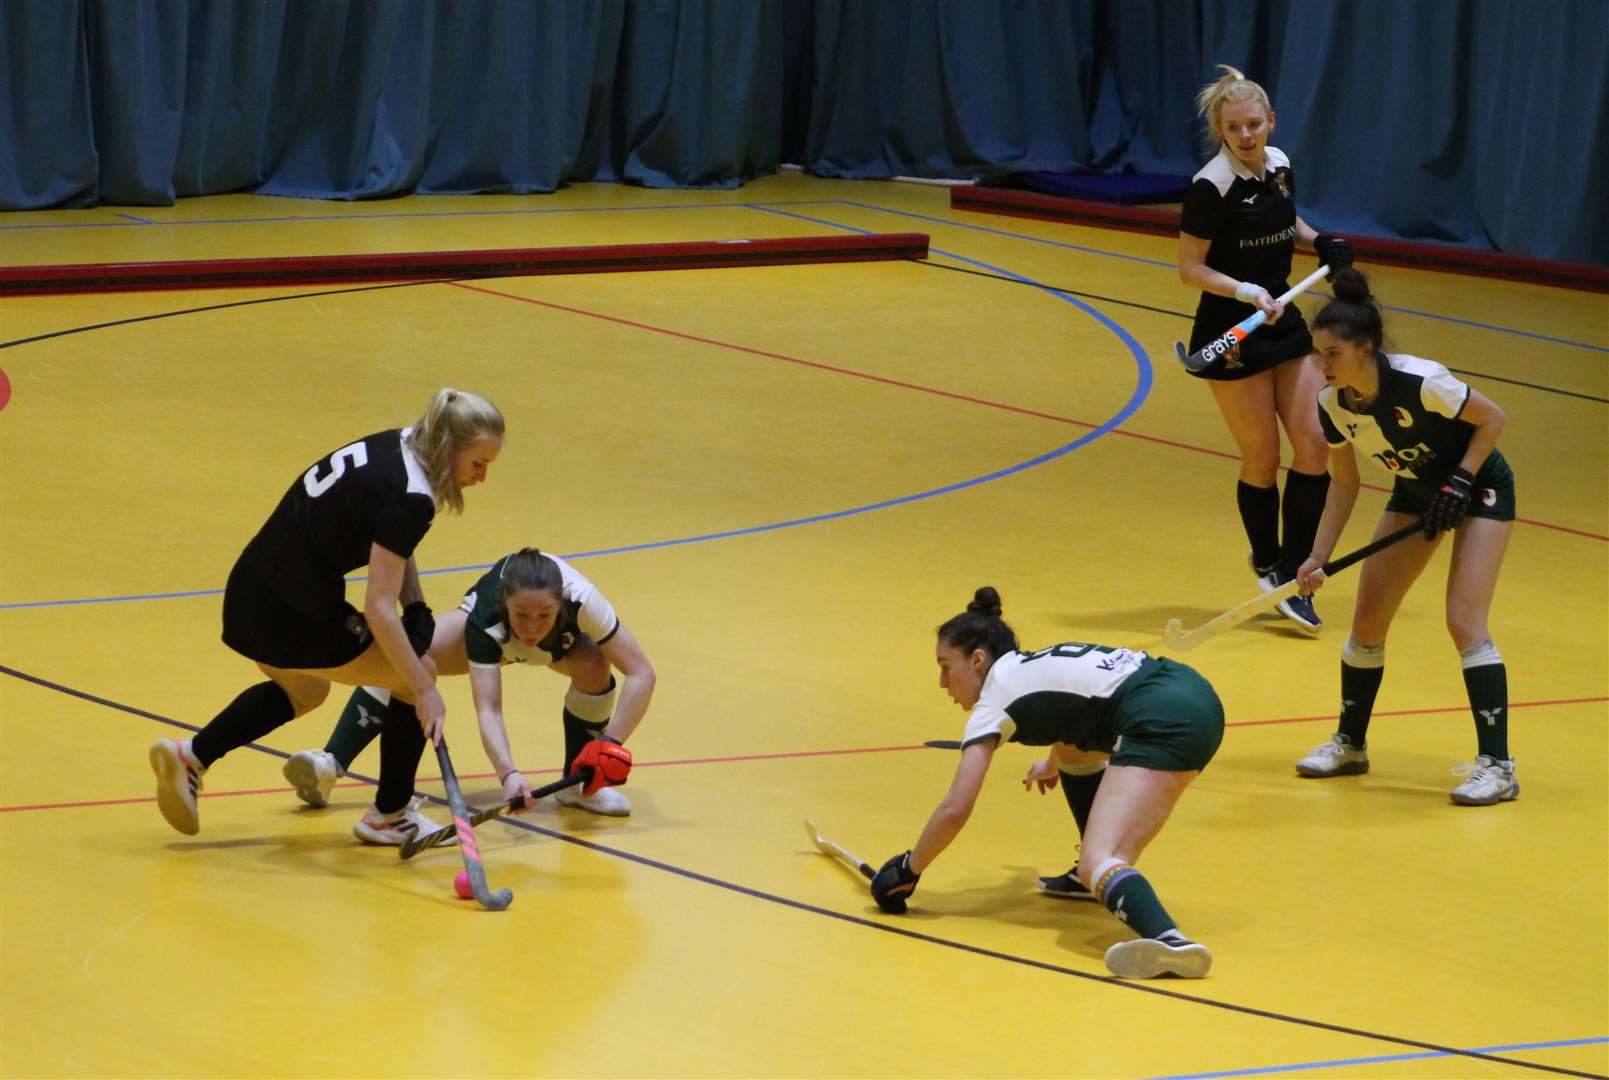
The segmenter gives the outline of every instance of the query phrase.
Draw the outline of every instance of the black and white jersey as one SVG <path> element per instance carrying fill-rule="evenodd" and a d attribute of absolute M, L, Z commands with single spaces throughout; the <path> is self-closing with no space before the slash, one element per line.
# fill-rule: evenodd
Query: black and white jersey
<path fill-rule="evenodd" d="M 1069 642 L 1033 652 L 1012 652 L 997 659 L 985 679 L 979 699 L 970 714 L 962 740 L 963 746 L 991 738 L 1034 746 L 1067 743 L 1084 750 L 1111 752 L 1117 736 L 1116 700 L 1121 686 L 1148 664 L 1155 665 L 1145 652 L 1074 642 Z"/>
<path fill-rule="evenodd" d="M 1471 389 L 1438 363 L 1406 354 L 1390 354 L 1377 365 L 1380 375 L 1380 391 L 1367 408 L 1356 410 L 1350 406 L 1351 392 L 1327 385 L 1318 395 L 1320 421 L 1328 444 L 1337 447 L 1349 442 L 1360 452 L 1391 473 L 1425 483 L 1440 484 L 1462 460 L 1474 431 L 1473 426 L 1460 418 Z"/>
<path fill-rule="evenodd" d="M 1297 213 L 1294 198 L 1294 182 L 1288 158 L 1277 147 L 1265 147 L 1265 174 L 1259 179 L 1225 147 L 1195 175 L 1181 209 L 1180 230 L 1186 234 L 1211 241 L 1205 265 L 1238 280 L 1255 282 L 1277 297 L 1287 290 L 1295 242 Z M 1204 294 L 1203 305 L 1223 308 L 1210 314 L 1228 328 L 1254 309 L 1234 298 Z"/>
<path fill-rule="evenodd" d="M 459 608 L 467 613 L 465 640 L 468 662 L 475 667 L 497 667 L 505 663 L 534 663 L 546 665 L 569 650 L 577 635 L 584 634 L 601 646 L 615 635 L 620 622 L 610 603 L 587 578 L 558 556 L 546 555 L 556 563 L 562 575 L 561 610 L 550 633 L 536 646 L 526 646 L 512 631 L 498 601 L 503 570 L 510 556 L 499 559 L 465 596 Z"/>
<path fill-rule="evenodd" d="M 292 485 L 241 556 L 255 573 L 286 591 L 286 599 L 296 605 L 340 599 L 344 592 L 343 575 L 368 564 L 374 543 L 406 559 L 431 526 L 436 506 L 426 471 L 403 441 L 409 431 L 393 429 L 371 435 L 338 449 L 312 465 Z"/>

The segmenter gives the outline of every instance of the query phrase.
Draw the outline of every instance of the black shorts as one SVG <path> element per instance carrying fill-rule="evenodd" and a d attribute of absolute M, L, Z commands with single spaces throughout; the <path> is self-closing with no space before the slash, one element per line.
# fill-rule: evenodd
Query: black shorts
<path fill-rule="evenodd" d="M 1190 373 L 1199 378 L 1218 381 L 1239 380 L 1311 354 L 1314 350 L 1311 334 L 1300 309 L 1294 304 L 1289 304 L 1279 321 L 1261 325 L 1223 359 L 1211 365 L 1204 371 Z M 1208 295 L 1204 294 L 1197 308 L 1188 351 L 1193 353 L 1218 338 L 1253 310 L 1247 305 L 1235 305 L 1235 310 L 1243 313 L 1237 316 L 1226 314 L 1220 303 L 1209 303 Z"/>
<path fill-rule="evenodd" d="M 232 570 L 224 594 L 222 639 L 230 648 L 252 660 L 282 669 L 314 669 L 339 667 L 363 655 L 374 639 L 363 614 L 344 600 L 344 582 L 339 578 L 319 596 L 298 595 L 266 579 L 243 558 Z"/>

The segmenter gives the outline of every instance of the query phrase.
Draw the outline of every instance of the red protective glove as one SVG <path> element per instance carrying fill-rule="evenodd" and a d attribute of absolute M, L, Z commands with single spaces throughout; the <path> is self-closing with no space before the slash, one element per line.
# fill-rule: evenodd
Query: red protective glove
<path fill-rule="evenodd" d="M 574 775 L 585 770 L 591 770 L 591 777 L 583 789 L 583 795 L 590 795 L 606 786 L 617 786 L 626 783 L 632 764 L 632 754 L 626 747 L 608 738 L 599 737 L 586 744 L 576 757 L 569 768 L 569 774 Z"/>

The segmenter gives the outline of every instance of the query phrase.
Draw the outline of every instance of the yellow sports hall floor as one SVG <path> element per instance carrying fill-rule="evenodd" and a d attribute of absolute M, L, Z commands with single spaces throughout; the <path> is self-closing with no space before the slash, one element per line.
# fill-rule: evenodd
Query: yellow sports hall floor
<path fill-rule="evenodd" d="M 916 231 L 932 235 L 930 261 L 524 278 L 458 284 L 151 293 L 0 301 L 0 361 L 11 395 L 0 414 L 0 975 L 0 1073 L 7 1077 L 537 1076 L 1458 1077 L 1609 1074 L 1609 306 L 1602 295 L 1385 267 L 1372 270 L 1396 349 L 1441 360 L 1505 408 L 1520 508 L 1491 623 L 1510 672 L 1520 799 L 1488 809 L 1455 808 L 1445 794 L 1475 747 L 1456 655 L 1442 625 L 1445 550 L 1409 597 L 1393 632 L 1366 777 L 1304 782 L 1292 762 L 1331 732 L 1356 571 L 1336 576 L 1318 598 L 1328 628 L 1314 641 L 1263 618 L 1183 655 L 1219 688 L 1231 725 L 1221 750 L 1141 863 L 1183 930 L 1215 950 L 1207 980 L 1122 983 L 1105 977 L 1102 950 L 1128 932 L 1100 907 L 1039 896 L 1032 879 L 1073 864 L 1073 826 L 1061 796 L 1022 792 L 1032 750 L 1003 749 L 972 822 L 923 879 L 906 918 L 879 914 L 860 879 L 812 849 L 802 819 L 874 864 L 908 847 L 948 783 L 955 755 L 921 743 L 958 737 L 963 719 L 937 686 L 932 629 L 990 583 L 1026 646 L 1078 639 L 1156 650 L 1170 616 L 1195 624 L 1256 594 L 1234 505 L 1234 449 L 1207 393 L 1168 358 L 1193 306 L 1165 239 L 957 211 L 935 186 L 818 181 L 791 173 L 731 191 L 653 191 L 589 184 L 544 197 L 434 197 L 356 204 L 248 197 L 0 217 L 3 265 L 590 244 Z M 441 518 L 418 552 L 430 600 L 447 608 L 493 559 L 528 543 L 571 557 L 611 600 L 656 665 L 660 687 L 633 744 L 632 816 L 605 820 L 550 806 L 478 830 L 491 881 L 516 895 L 500 915 L 454 898 L 455 849 L 404 862 L 351 836 L 378 765 L 371 748 L 324 812 L 301 808 L 279 774 L 284 754 L 323 743 L 340 700 L 219 762 L 207 775 L 198 837 L 175 834 L 156 811 L 146 745 L 204 723 L 257 675 L 218 641 L 220 592 L 233 558 L 298 471 L 350 437 L 410 421 L 441 384 L 483 391 L 508 414 L 508 445 L 461 518 Z M 559 766 L 561 678 L 519 670 L 505 680 L 515 755 L 541 781 Z M 450 738 L 473 805 L 495 800 L 464 680 L 444 680 Z M 1342 550 L 1366 541 L 1385 494 L 1369 475 Z M 420 787 L 442 794 L 428 758 Z"/>

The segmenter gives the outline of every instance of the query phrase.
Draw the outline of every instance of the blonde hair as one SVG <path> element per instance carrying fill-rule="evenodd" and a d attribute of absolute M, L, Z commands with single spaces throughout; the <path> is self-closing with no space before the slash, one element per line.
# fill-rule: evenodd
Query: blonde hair
<path fill-rule="evenodd" d="M 1217 69 L 1224 73 L 1215 81 L 1203 87 L 1196 96 L 1197 112 L 1207 123 L 1202 145 L 1210 152 L 1216 152 L 1221 144 L 1220 121 L 1223 104 L 1251 101 L 1260 103 L 1267 112 L 1273 112 L 1269 97 L 1261 85 L 1247 78 L 1238 70 L 1229 65 L 1219 64 Z"/>
<path fill-rule="evenodd" d="M 425 469 L 437 503 L 459 513 L 463 507 L 462 493 L 452 474 L 453 456 L 466 446 L 482 438 L 502 438 L 504 434 L 504 418 L 495 406 L 477 394 L 448 387 L 437 391 L 424 413 L 413 425 L 408 441 L 410 447 Z"/>

